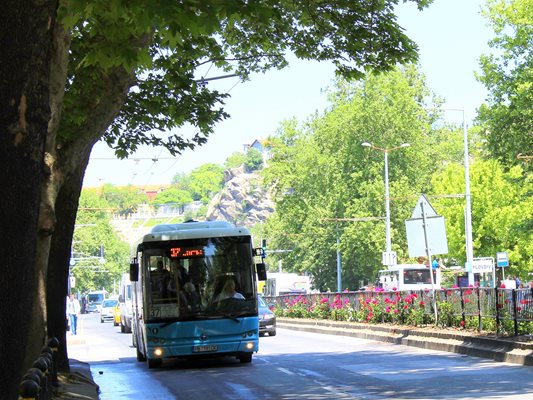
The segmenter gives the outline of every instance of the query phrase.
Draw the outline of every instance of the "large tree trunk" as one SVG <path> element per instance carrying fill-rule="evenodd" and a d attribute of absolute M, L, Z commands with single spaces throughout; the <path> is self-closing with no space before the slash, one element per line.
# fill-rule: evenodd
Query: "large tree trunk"
<path fill-rule="evenodd" d="M 55 203 L 57 188 L 62 181 L 61 176 L 56 167 L 57 153 L 56 140 L 60 122 L 67 76 L 68 56 L 68 50 L 70 42 L 70 36 L 63 28 L 61 24 L 57 23 L 54 28 L 50 70 L 50 80 L 49 84 L 51 117 L 48 126 L 48 133 L 45 148 L 44 168 L 45 179 L 41 193 L 41 201 L 39 215 L 39 225 L 35 266 L 38 289 L 34 303 L 31 334 L 33 342 L 37 344 L 40 334 L 43 342 L 47 337 L 54 337 L 47 334 L 47 301 L 46 294 L 48 261 L 51 238 L 55 228 Z M 64 340 L 60 343 L 65 344 Z"/>
<path fill-rule="evenodd" d="M 34 304 L 34 314 L 44 316 L 38 319 L 41 324 L 36 324 L 35 329 L 47 333 L 47 337 L 58 337 L 61 346 L 66 346 L 66 339 L 64 335 L 50 334 L 47 330 L 48 323 L 47 301 L 47 284 L 49 253 L 52 236 L 56 227 L 55 204 L 59 185 L 63 182 L 62 176 L 57 169 L 57 138 L 61 117 L 67 75 L 68 59 L 68 51 L 70 43 L 70 36 L 60 24 L 56 24 L 53 36 L 53 45 L 50 70 L 50 97 L 51 117 L 48 128 L 48 135 L 45 150 L 45 180 L 42 188 L 39 221 L 39 233 L 37 245 L 36 270 L 39 274 L 39 283 L 43 288 L 42 294 Z M 59 309 L 64 309 L 64 305 Z M 63 325 L 65 329 L 65 319 Z"/>
<path fill-rule="evenodd" d="M 53 170 L 46 182 L 41 207 L 42 214 L 49 216 L 48 222 L 52 223 L 53 235 L 48 246 L 45 238 L 41 238 L 41 245 L 38 249 L 40 259 L 43 263 L 42 268 L 47 268 L 46 288 L 47 326 L 49 337 L 56 337 L 61 341 L 58 356 L 60 370 L 68 370 L 69 366 L 66 339 L 65 311 L 72 238 L 75 225 L 78 204 L 85 172 L 93 145 L 99 140 L 118 113 L 127 97 L 128 91 L 134 81 L 134 73 L 118 68 L 110 74 L 102 77 L 102 81 L 106 82 L 105 93 L 99 93 L 94 96 L 101 99 L 88 118 L 87 123 L 79 128 L 77 132 L 69 132 L 75 140 L 56 150 L 50 149 L 54 156 Z"/>
<path fill-rule="evenodd" d="M 50 51 L 52 38 L 51 29 L 55 20 L 57 1 L 44 1 L 37 2 L 12 0 L 3 3 L 0 21 L 2 36 L 0 40 L 0 53 L 2 57 L 0 64 L 0 184 L 4 190 L 0 207 L 0 236 L 2 240 L 2 250 L 0 254 L 0 303 L 5 312 L 0 319 L 0 397 L 7 399 L 17 399 L 20 380 L 26 369 L 30 367 L 23 360 L 37 357 L 42 343 L 30 343 L 30 332 L 32 328 L 30 311 L 36 297 L 36 274 L 34 264 L 38 223 L 38 214 L 43 176 L 43 159 L 48 123 L 50 117 L 48 84 Z"/>
<path fill-rule="evenodd" d="M 57 337 L 60 341 L 60 346 L 58 354 L 58 368 L 62 371 L 69 371 L 68 354 L 66 344 L 66 328 L 65 309 L 68 286 L 69 262 L 71 251 L 72 240 L 83 178 L 90 154 L 90 148 L 80 159 L 76 169 L 68 174 L 67 179 L 63 182 L 55 203 L 56 210 L 60 210 L 57 214 L 56 228 L 52 237 L 49 256 L 49 264 L 47 282 L 47 307 L 49 311 L 48 316 L 48 332 L 50 337 Z"/>

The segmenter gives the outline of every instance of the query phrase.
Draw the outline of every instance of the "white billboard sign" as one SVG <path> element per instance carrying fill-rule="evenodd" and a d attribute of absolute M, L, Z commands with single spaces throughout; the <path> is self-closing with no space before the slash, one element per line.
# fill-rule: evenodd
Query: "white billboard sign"
<path fill-rule="evenodd" d="M 429 248 L 431 255 L 444 254 L 448 254 L 448 248 L 444 217 L 440 216 L 426 217 L 426 229 Z M 424 234 L 423 219 L 418 218 L 405 221 L 408 244 L 409 257 L 413 257 L 426 256 L 425 239 Z"/>
<path fill-rule="evenodd" d="M 475 258 L 472 263 L 472 272 L 475 273 L 492 273 L 494 268 L 494 263 L 493 258 Z"/>

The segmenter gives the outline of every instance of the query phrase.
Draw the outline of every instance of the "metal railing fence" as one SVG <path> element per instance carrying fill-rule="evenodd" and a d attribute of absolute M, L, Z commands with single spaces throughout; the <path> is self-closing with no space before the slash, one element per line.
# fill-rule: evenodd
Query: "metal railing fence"
<path fill-rule="evenodd" d="M 39 356 L 23 377 L 19 386 L 19 400 L 51 400 L 53 397 L 53 389 L 58 385 L 57 364 L 57 354 L 59 343 L 58 338 L 53 338 L 49 340 L 47 345 L 43 347 Z"/>
<path fill-rule="evenodd" d="M 387 304 L 398 302 L 406 302 L 405 307 L 415 300 L 423 309 L 429 321 L 434 311 L 432 304 L 434 299 L 437 306 L 438 321 L 433 321 L 445 326 L 456 326 L 492 331 L 499 335 L 533 334 L 533 288 L 515 289 L 474 287 L 462 288 L 437 289 L 433 298 L 431 290 L 407 291 L 371 291 L 337 292 L 285 295 L 274 297 L 265 296 L 265 300 L 274 307 L 285 311 L 296 306 L 311 309 L 321 304 L 322 314 L 315 312 L 314 315 L 322 315 L 326 318 L 331 317 L 331 309 L 345 307 L 352 310 L 354 314 L 360 312 L 364 306 L 370 303 L 383 305 L 381 322 L 386 322 L 384 316 L 387 309 Z M 329 313 L 325 306 L 327 302 Z"/>

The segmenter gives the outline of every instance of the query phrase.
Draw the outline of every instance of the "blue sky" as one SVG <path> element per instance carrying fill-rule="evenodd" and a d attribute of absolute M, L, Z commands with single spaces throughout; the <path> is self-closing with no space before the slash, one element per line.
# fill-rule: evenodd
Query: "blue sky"
<path fill-rule="evenodd" d="M 331 64 L 294 60 L 287 69 L 252 76 L 251 81 L 240 83 L 235 78 L 211 82 L 218 90 L 229 91 L 231 98 L 226 101 L 226 110 L 231 114 L 231 118 L 219 124 L 207 144 L 176 159 L 171 159 L 169 154 L 158 148 L 144 148 L 127 160 L 116 160 L 112 151 L 103 143 L 98 143 L 93 150 L 91 160 L 85 175 L 84 186 L 94 186 L 104 183 L 119 185 L 145 185 L 168 184 L 177 172 L 188 172 L 205 163 L 212 162 L 222 164 L 229 155 L 243 149 L 243 145 L 274 133 L 284 119 L 295 117 L 302 122 L 316 111 L 322 111 L 327 105 L 326 95 L 322 92 L 334 80 L 334 69 Z M 479 11 L 485 0 L 435 0 L 429 9 L 420 12 L 411 4 L 400 4 L 398 11 L 399 23 L 419 46 L 420 64 L 430 89 L 446 99 L 445 108 L 465 108 L 467 122 L 474 118 L 476 109 L 484 100 L 487 94 L 484 88 L 474 77 L 480 55 L 489 52 L 487 42 L 493 35 Z M 449 121 L 462 122 L 462 113 L 457 111 L 447 111 L 444 117 Z"/>

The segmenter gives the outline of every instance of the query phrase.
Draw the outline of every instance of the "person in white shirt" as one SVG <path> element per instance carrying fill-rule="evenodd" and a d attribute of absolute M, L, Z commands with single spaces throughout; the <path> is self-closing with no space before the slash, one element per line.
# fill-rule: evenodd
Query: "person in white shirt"
<path fill-rule="evenodd" d="M 70 294 L 69 298 L 67 299 L 67 303 L 66 310 L 67 316 L 70 322 L 70 329 L 72 334 L 75 335 L 77 334 L 77 319 L 81 309 L 79 301 L 75 298 L 74 294 Z"/>
<path fill-rule="evenodd" d="M 240 299 L 244 300 L 245 298 L 243 295 L 235 290 L 235 283 L 233 279 L 228 279 L 225 283 L 223 288 L 219 295 L 217 297 L 215 301 L 215 302 L 219 302 L 223 300 L 231 298 Z"/>

